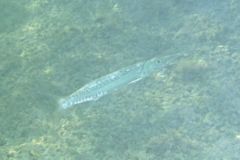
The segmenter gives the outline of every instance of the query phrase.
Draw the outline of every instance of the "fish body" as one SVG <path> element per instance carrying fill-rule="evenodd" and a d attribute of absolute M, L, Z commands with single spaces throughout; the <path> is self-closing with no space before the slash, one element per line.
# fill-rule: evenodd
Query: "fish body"
<path fill-rule="evenodd" d="M 157 70 L 162 69 L 166 66 L 170 65 L 175 61 L 177 57 L 174 58 L 170 56 L 171 57 L 159 58 L 153 58 L 149 60 L 142 62 L 137 63 L 121 69 L 114 72 L 106 75 L 95 80 L 89 83 L 88 83 L 70 95 L 64 98 L 59 100 L 59 105 L 60 103 L 61 108 L 65 109 L 70 107 L 76 104 L 78 104 L 89 101 L 95 101 L 102 97 L 103 96 L 113 91 L 117 90 L 123 86 L 136 82 L 151 74 Z"/>

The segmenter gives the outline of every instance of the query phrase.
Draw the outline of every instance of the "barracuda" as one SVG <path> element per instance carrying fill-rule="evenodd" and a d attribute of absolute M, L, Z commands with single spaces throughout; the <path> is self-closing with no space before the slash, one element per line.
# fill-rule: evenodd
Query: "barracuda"
<path fill-rule="evenodd" d="M 71 107 L 74 105 L 90 101 L 95 101 L 102 97 L 103 96 L 112 92 L 113 91 L 117 90 L 123 86 L 134 83 L 150 75 L 159 70 L 164 69 L 168 66 L 174 64 L 177 59 L 184 56 L 185 55 L 170 55 L 165 57 L 157 58 L 153 58 L 149 60 L 142 62 L 137 63 L 121 69 L 114 72 L 106 75 L 95 80 L 89 83 L 88 83 L 70 95 L 66 97 L 59 100 L 59 104 L 61 108 L 66 109 Z"/>

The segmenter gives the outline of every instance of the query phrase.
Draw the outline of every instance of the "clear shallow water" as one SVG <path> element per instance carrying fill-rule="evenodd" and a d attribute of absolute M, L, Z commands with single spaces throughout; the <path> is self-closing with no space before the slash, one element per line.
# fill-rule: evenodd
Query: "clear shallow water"
<path fill-rule="evenodd" d="M 237 30 L 240 6 L 238 1 L 218 1 L 197 3 L 189 0 L 181 3 L 173 1 L 132 1 L 96 1 L 86 2 L 79 0 L 69 2 L 64 0 L 58 1 L 9 1 L 1 0 L 0 5 L 1 20 L 0 29 L 0 127 L 0 159 L 110 159 L 136 159 L 143 160 L 174 159 L 238 159 L 240 146 L 239 119 L 239 75 L 240 59 L 238 47 L 239 38 Z M 130 86 L 123 87 L 116 92 L 110 94 L 95 102 L 84 103 L 66 111 L 59 110 L 57 101 L 87 83 L 99 77 L 140 61 L 144 61 L 150 58 L 176 54 L 183 54 L 187 53 L 191 55 L 178 61 L 172 66 L 141 81 Z"/>

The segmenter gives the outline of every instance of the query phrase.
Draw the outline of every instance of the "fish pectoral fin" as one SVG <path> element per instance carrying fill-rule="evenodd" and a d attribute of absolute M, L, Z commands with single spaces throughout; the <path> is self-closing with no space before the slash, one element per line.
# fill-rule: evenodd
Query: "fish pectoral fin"
<path fill-rule="evenodd" d="M 141 77 L 139 78 L 134 80 L 128 83 L 130 84 L 135 83 L 141 80 L 143 78 Z"/>

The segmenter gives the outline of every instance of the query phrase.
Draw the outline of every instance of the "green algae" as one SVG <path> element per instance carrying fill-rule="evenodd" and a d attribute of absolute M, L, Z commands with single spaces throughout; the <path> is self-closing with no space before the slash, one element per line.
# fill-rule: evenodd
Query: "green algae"
<path fill-rule="evenodd" d="M 9 32 L 13 31 L 21 27 L 27 20 L 29 15 L 27 10 L 20 4 L 12 2 L 14 1 L 9 2 L 2 0 L 0 2 L 0 17 L 1 21 L 0 28 L 0 33 Z"/>
<path fill-rule="evenodd" d="M 239 84 L 240 57 L 238 49 L 232 48 L 240 38 L 236 35 L 237 30 L 231 33 L 231 27 L 212 16 L 204 15 L 199 12 L 190 13 L 184 10 L 181 5 L 174 2 L 128 2 L 122 1 L 118 3 L 108 0 L 95 2 L 71 1 L 36 1 L 21 3 L 1 1 L 1 7 L 5 6 L 0 13 L 6 13 L 8 17 L 0 17 L 3 21 L 0 26 L 0 52 L 0 74 L 0 122 L 0 159 L 84 159 L 88 160 L 97 159 L 137 159 L 141 160 L 174 159 L 235 159 L 239 157 Z M 160 72 L 128 88 L 123 87 L 120 91 L 109 96 L 96 103 L 88 103 L 65 112 L 59 112 L 56 102 L 59 98 L 95 78 L 127 65 L 156 56 L 176 53 L 177 52 L 188 52 L 191 56 L 178 62 L 164 73 Z M 237 17 L 236 6 L 228 13 Z M 231 26 L 238 26 L 237 20 Z M 213 11 L 214 15 L 220 12 Z"/>

